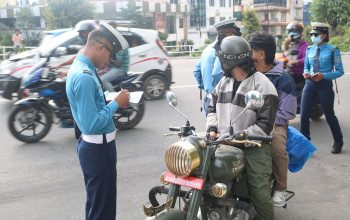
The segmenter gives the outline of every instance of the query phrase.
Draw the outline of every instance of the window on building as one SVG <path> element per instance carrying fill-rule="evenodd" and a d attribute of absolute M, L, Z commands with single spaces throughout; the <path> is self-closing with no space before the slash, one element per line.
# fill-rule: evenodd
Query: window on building
<path fill-rule="evenodd" d="M 285 13 L 281 13 L 281 21 L 284 22 L 286 21 L 286 14 Z"/>
<path fill-rule="evenodd" d="M 175 33 L 175 16 L 166 16 L 166 25 L 167 33 L 171 34 Z"/>
<path fill-rule="evenodd" d="M 236 5 L 241 6 L 242 5 L 241 0 L 233 0 L 233 5 Z"/>
<path fill-rule="evenodd" d="M 232 7 L 232 0 L 228 0 L 229 2 L 229 7 Z"/>
<path fill-rule="evenodd" d="M 286 27 L 281 27 L 281 35 L 284 35 L 286 32 Z"/>
<path fill-rule="evenodd" d="M 170 0 L 170 3 L 173 4 L 178 4 L 178 0 Z"/>
<path fill-rule="evenodd" d="M 271 15 L 271 21 L 277 21 L 277 18 L 276 13 L 271 13 L 270 17 Z"/>
<path fill-rule="evenodd" d="M 220 7 L 225 7 L 225 0 L 220 0 Z"/>
<path fill-rule="evenodd" d="M 270 29 L 270 34 L 272 35 L 276 35 L 276 27 L 274 26 L 273 25 Z"/>
<path fill-rule="evenodd" d="M 179 18 L 179 28 L 183 28 L 183 18 Z"/>
<path fill-rule="evenodd" d="M 210 17 L 209 19 L 210 25 L 214 25 L 215 23 L 215 17 Z"/>
<path fill-rule="evenodd" d="M 209 2 L 209 6 L 215 6 L 215 0 L 210 0 Z"/>
<path fill-rule="evenodd" d="M 264 16 L 264 21 L 267 21 L 268 19 L 268 13 L 265 13 Z"/>
<path fill-rule="evenodd" d="M 224 21 L 225 19 L 225 17 L 220 17 L 220 21 Z"/>

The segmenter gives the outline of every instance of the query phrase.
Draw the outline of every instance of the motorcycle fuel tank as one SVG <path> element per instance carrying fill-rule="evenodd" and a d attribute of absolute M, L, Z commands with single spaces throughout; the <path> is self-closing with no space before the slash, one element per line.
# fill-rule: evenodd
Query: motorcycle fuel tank
<path fill-rule="evenodd" d="M 226 145 L 222 145 L 215 151 L 215 157 L 211 159 L 211 162 L 209 168 L 209 175 L 212 181 L 216 183 L 225 182 L 232 180 L 244 171 L 245 164 L 243 151 L 238 148 L 231 146 Z"/>

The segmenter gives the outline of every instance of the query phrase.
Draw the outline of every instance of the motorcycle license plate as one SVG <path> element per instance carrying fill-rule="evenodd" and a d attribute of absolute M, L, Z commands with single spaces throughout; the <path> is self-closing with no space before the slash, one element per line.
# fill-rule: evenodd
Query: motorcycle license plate
<path fill-rule="evenodd" d="M 179 185 L 195 189 L 201 190 L 203 187 L 204 180 L 199 178 L 191 177 L 187 177 L 183 178 L 174 176 L 171 172 L 165 172 L 164 179 L 164 181 L 178 185 Z"/>

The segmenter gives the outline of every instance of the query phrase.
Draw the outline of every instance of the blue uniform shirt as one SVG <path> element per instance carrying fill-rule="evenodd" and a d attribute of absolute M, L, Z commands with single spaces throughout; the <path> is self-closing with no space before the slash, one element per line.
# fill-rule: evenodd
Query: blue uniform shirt
<path fill-rule="evenodd" d="M 320 46 L 319 67 L 319 72 L 323 73 L 324 77 L 324 79 L 328 80 L 332 80 L 337 78 L 343 75 L 344 73 L 341 57 L 339 49 L 334 47 L 335 46 L 330 45 L 325 42 L 325 43 Z M 316 54 L 317 52 L 317 46 L 315 43 L 313 46 L 309 46 L 306 52 L 304 68 L 304 73 L 312 73 Z M 333 66 L 334 63 L 335 69 L 334 73 L 333 71 L 332 73 Z M 335 50 L 332 52 L 333 48 Z"/>
<path fill-rule="evenodd" d="M 74 119 L 82 133 L 86 135 L 93 135 L 110 133 L 115 130 L 115 126 L 112 117 L 118 108 L 119 106 L 117 102 L 111 101 L 107 106 L 105 103 L 104 94 L 96 74 L 94 65 L 91 60 L 82 54 L 79 54 L 74 61 L 68 72 L 66 84 L 66 88 L 68 99 L 70 104 Z"/>
<path fill-rule="evenodd" d="M 222 77 L 223 77 L 222 70 L 219 58 L 215 55 L 215 50 L 213 47 L 216 42 L 214 42 L 214 43 L 206 47 L 203 52 L 200 60 L 197 64 L 193 72 L 199 86 L 198 87 L 205 90 L 208 93 L 212 93 L 212 92 Z"/>

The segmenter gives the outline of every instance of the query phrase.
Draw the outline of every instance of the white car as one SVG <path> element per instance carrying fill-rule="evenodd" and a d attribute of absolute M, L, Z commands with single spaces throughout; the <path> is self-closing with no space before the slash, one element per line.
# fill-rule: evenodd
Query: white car
<path fill-rule="evenodd" d="M 172 82 L 172 70 L 168 56 L 158 36 L 157 31 L 144 29 L 130 28 L 117 28 L 131 46 L 131 39 L 137 39 L 139 45 L 134 47 L 129 47 L 129 72 L 142 72 L 138 81 L 142 81 L 142 88 L 146 99 L 161 99 L 169 88 Z M 7 99 L 12 99 L 13 93 L 17 94 L 20 88 L 21 79 L 26 72 L 42 57 L 48 57 L 52 53 L 58 49 L 64 52 L 60 57 L 51 57 L 49 66 L 54 66 L 74 56 L 83 45 L 78 36 L 78 32 L 73 29 L 71 29 L 51 39 L 43 41 L 39 48 L 13 56 L 10 59 L 3 62 L 0 68 L 0 91 L 3 97 Z"/>

